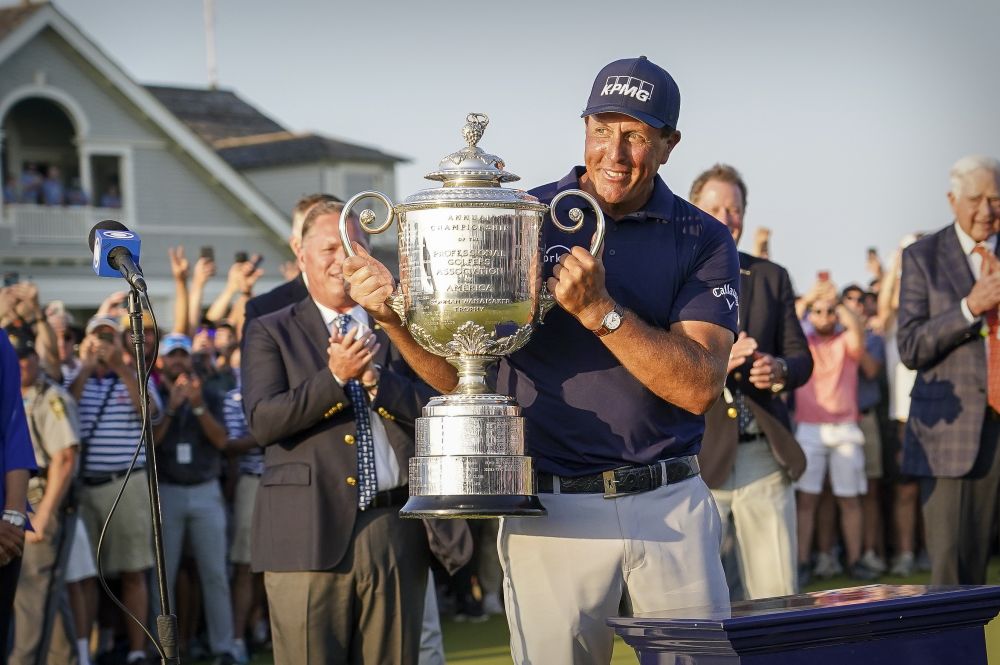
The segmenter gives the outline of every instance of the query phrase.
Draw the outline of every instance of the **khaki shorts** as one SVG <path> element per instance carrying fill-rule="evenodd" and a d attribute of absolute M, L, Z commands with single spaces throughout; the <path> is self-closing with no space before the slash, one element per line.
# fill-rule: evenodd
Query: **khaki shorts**
<path fill-rule="evenodd" d="M 256 495 L 260 482 L 260 476 L 242 474 L 238 480 L 235 497 L 233 514 L 234 520 L 233 541 L 230 549 L 229 558 L 232 563 L 239 564 L 249 564 L 251 559 L 251 525 Z"/>
<path fill-rule="evenodd" d="M 146 471 L 133 472 L 107 531 L 101 554 L 101 563 L 106 574 L 143 571 L 152 567 L 154 563 L 148 489 Z M 80 515 L 85 525 L 96 558 L 101 530 L 122 485 L 122 478 L 97 486 L 82 486 L 80 495 Z"/>

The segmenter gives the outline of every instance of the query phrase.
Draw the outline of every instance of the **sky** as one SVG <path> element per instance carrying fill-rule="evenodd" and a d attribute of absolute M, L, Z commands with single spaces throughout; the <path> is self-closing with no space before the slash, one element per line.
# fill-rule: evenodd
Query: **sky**
<path fill-rule="evenodd" d="M 937 229 L 953 221 L 946 199 L 949 167 L 959 158 L 972 153 L 1000 156 L 1000 99 L 996 29 L 1000 22 L 1000 3 L 995 0 L 843 0 L 823 3 L 798 0 L 626 0 L 554 0 L 469 3 L 398 0 L 341 1 L 327 0 L 215 0 L 215 33 L 219 86 L 232 90 L 293 131 L 313 131 L 410 158 L 397 169 L 396 201 L 436 184 L 422 179 L 444 156 L 464 146 L 460 131 L 468 112 L 486 112 L 491 122 L 479 146 L 501 157 L 522 180 L 512 186 L 529 188 L 560 178 L 583 158 L 583 121 L 579 119 L 596 73 L 611 60 L 644 55 L 669 71 L 681 87 L 681 142 L 659 173 L 676 193 L 686 196 L 693 178 L 716 162 L 732 163 L 743 174 L 749 189 L 743 249 L 748 249 L 757 226 L 772 229 L 771 258 L 789 268 L 797 291 L 807 290 L 820 270 L 829 270 L 837 285 L 866 280 L 866 249 L 874 245 L 887 263 L 904 233 Z M 203 0 L 55 0 L 55 4 L 135 79 L 143 83 L 207 86 Z"/>

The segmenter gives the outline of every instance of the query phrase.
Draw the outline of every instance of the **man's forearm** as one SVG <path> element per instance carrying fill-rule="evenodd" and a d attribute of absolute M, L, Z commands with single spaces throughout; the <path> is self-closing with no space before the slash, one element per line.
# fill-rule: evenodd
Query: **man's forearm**
<path fill-rule="evenodd" d="M 27 487 L 30 474 L 28 470 L 22 468 L 7 471 L 5 475 L 5 498 L 4 509 L 24 512 L 27 499 Z"/>
<path fill-rule="evenodd" d="M 52 458 L 47 469 L 45 491 L 38 508 L 39 512 L 47 512 L 51 515 L 55 515 L 58 509 L 62 504 L 70 486 L 76 459 L 76 446 L 61 451 Z"/>
<path fill-rule="evenodd" d="M 405 326 L 398 325 L 383 324 L 384 329 L 399 352 L 407 363 L 419 377 L 436 390 L 444 394 L 450 393 L 457 384 L 457 370 L 442 357 L 427 351 L 412 337 Z"/>
<path fill-rule="evenodd" d="M 693 413 L 704 413 L 721 394 L 726 374 L 729 350 L 732 344 L 732 335 L 727 331 L 729 346 L 723 343 L 719 334 L 712 350 L 682 332 L 683 323 L 675 324 L 670 331 L 651 327 L 631 312 L 617 332 L 603 338 L 608 348 L 629 372 L 648 389 L 663 400 Z"/>

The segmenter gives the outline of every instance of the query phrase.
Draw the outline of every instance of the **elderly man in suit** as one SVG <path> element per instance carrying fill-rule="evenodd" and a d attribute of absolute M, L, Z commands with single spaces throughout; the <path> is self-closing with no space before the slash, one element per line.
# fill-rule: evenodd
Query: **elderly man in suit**
<path fill-rule="evenodd" d="M 775 263 L 740 252 L 739 336 L 731 352 L 724 395 L 706 415 L 705 443 L 699 455 L 705 482 L 711 487 L 724 522 L 733 514 L 741 583 L 749 599 L 792 594 L 797 590 L 796 557 L 796 507 L 792 483 L 805 469 L 805 458 L 790 429 L 789 413 L 781 393 L 802 386 L 812 373 L 813 361 L 794 307 L 794 294 L 787 271 Z M 700 175 L 693 183 L 689 199 L 728 227 L 737 245 L 742 235 L 747 189 L 742 177 L 731 165 L 717 164 Z M 730 579 L 735 571 L 727 570 Z"/>
<path fill-rule="evenodd" d="M 998 226 L 1000 222 L 1000 161 L 990 157 L 970 156 L 961 159 L 951 168 L 948 199 L 954 215 L 954 222 L 914 243 L 903 251 L 898 322 L 898 342 L 901 361 L 917 371 L 904 441 L 902 472 L 919 477 L 927 544 L 932 563 L 932 584 L 983 584 L 997 512 L 1000 477 L 1000 343 L 996 310 L 1000 301 L 1000 262 L 996 256 Z"/>
<path fill-rule="evenodd" d="M 345 254 L 339 234 L 341 203 L 320 202 L 311 209 L 304 222 L 298 262 L 308 284 L 308 298 L 252 321 L 248 327 L 242 364 L 245 408 L 252 434 L 265 449 L 265 467 L 253 517 L 252 567 L 264 571 L 272 624 L 275 659 L 277 664 L 366 663 L 416 663 L 429 561 L 423 524 L 399 518 L 398 509 L 407 500 L 406 462 L 413 453 L 413 423 L 431 392 L 417 381 L 377 325 L 352 300 L 340 273 Z"/>

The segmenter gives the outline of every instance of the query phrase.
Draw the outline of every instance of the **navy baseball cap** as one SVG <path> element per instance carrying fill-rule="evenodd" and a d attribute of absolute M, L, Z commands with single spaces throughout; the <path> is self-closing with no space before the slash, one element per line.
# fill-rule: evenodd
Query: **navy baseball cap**
<path fill-rule="evenodd" d="M 676 129 L 679 116 L 680 100 L 679 88 L 669 73 L 643 56 L 636 58 L 619 60 L 606 65 L 596 77 L 586 108 L 580 116 L 584 117 L 599 113 L 620 113 L 628 115 L 657 129 L 668 126 Z"/>

